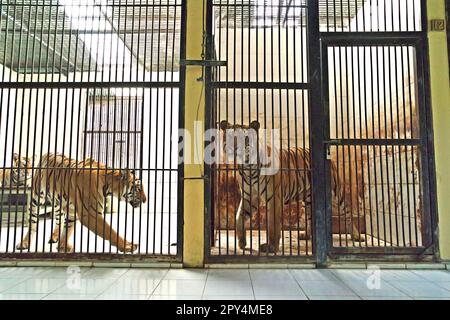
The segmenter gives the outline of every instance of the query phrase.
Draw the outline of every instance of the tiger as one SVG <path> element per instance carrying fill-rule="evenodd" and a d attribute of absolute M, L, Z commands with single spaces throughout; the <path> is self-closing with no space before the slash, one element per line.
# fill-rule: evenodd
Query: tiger
<path fill-rule="evenodd" d="M 75 217 L 70 215 L 65 215 L 65 210 L 61 210 L 61 200 L 59 196 L 54 198 L 48 193 L 42 190 L 41 189 L 39 200 L 39 206 L 45 206 L 49 204 L 53 206 L 52 218 L 55 222 L 55 226 L 51 234 L 48 244 L 58 243 L 61 237 L 62 232 L 61 227 L 61 223 L 65 224 L 64 228 L 73 228 L 75 221 Z M 86 166 L 89 164 L 89 168 L 96 168 L 101 167 L 106 168 L 106 166 L 90 158 L 86 158 L 84 162 Z M 106 196 L 105 203 L 104 214 L 110 213 L 114 213 L 111 207 L 111 196 Z M 36 200 L 35 205 L 36 207 Z"/>
<path fill-rule="evenodd" d="M 311 224 L 311 203 L 312 205 L 310 151 L 306 148 L 296 147 L 277 150 L 259 142 L 258 150 L 264 150 L 269 158 L 276 159 L 281 170 L 277 170 L 274 174 L 261 174 L 262 170 L 268 167 L 272 163 L 262 164 L 258 156 L 256 161 L 251 161 L 251 149 L 249 135 L 251 130 L 257 134 L 260 128 L 260 123 L 256 121 L 251 122 L 250 126 L 242 125 L 233 125 L 226 121 L 221 121 L 219 126 L 224 135 L 222 146 L 224 154 L 237 160 L 238 182 L 241 194 L 241 199 L 236 214 L 236 232 L 239 247 L 242 251 L 247 247 L 244 222 L 259 208 L 261 199 L 267 203 L 267 243 L 261 244 L 259 248 L 260 252 L 275 253 L 279 252 L 282 226 L 282 207 L 292 201 L 302 201 L 304 205 L 306 218 L 306 224 Z M 348 217 L 352 216 L 348 198 L 344 193 L 336 165 L 331 161 L 331 184 L 333 205 L 338 206 Z M 361 242 L 365 241 L 365 236 L 359 232 L 355 221 L 352 222 L 348 219 L 352 233 L 352 239 Z M 310 228 L 304 227 L 299 233 L 300 240 L 310 239 Z M 239 150 L 239 144 L 237 130 L 241 130 L 245 138 L 243 150 Z M 229 142 L 230 136 L 234 140 Z"/>
<path fill-rule="evenodd" d="M 15 186 L 30 186 L 31 182 L 32 174 L 32 168 L 33 158 L 31 157 L 20 156 L 20 155 L 14 152 L 12 160 L 12 168 L 8 169 L 0 169 L 0 187 Z"/>
<path fill-rule="evenodd" d="M 27 233 L 16 247 L 19 251 L 29 249 L 35 234 L 38 220 L 37 208 L 43 191 L 55 198 L 59 198 L 61 209 L 67 214 L 66 223 L 59 238 L 58 251 L 63 252 L 72 252 L 74 247 L 68 244 L 68 240 L 73 233 L 76 218 L 92 232 L 110 242 L 121 252 L 135 252 L 139 246 L 127 241 L 118 234 L 108 223 L 104 218 L 104 205 L 108 196 L 114 196 L 129 203 L 134 209 L 148 201 L 141 182 L 130 169 L 111 169 L 91 159 L 75 160 L 61 154 L 47 153 L 40 159 L 39 166 L 35 171 L 32 186 L 32 199 L 30 209 L 30 223 Z"/>

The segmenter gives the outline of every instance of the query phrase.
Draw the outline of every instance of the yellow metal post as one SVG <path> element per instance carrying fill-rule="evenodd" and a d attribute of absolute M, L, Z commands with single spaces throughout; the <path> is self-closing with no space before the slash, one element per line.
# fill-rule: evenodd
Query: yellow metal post
<path fill-rule="evenodd" d="M 447 42 L 446 33 L 441 31 L 432 31 L 430 30 L 428 34 L 429 43 L 430 61 L 431 101 L 432 105 L 434 133 L 436 164 L 437 186 L 437 192 L 439 219 L 439 235 L 440 253 L 441 259 L 446 260 L 450 259 L 450 193 L 449 189 L 450 177 L 450 167 L 449 163 L 450 155 L 450 149 L 447 145 L 450 137 L 450 87 L 448 57 Z M 441 19 L 445 20 L 445 0 L 428 0 L 427 3 L 428 20 Z"/>
<path fill-rule="evenodd" d="M 186 71 L 185 94 L 185 127 L 191 138 L 190 149 L 184 151 L 190 153 L 190 163 L 185 163 L 184 168 L 184 238 L 183 263 L 185 267 L 203 267 L 204 263 L 204 222 L 205 218 L 204 183 L 202 176 L 204 171 L 203 162 L 198 160 L 202 159 L 204 119 L 205 115 L 205 97 L 203 81 L 199 80 L 202 76 L 202 67 L 198 66 L 187 66 Z M 186 33 L 186 60 L 200 60 L 202 55 L 203 25 L 203 0 L 186 0 L 186 24 L 187 28 Z M 199 121 L 201 121 L 200 131 L 198 127 Z M 194 141 L 197 132 L 197 139 Z M 196 161 L 200 163 L 194 163 Z"/>

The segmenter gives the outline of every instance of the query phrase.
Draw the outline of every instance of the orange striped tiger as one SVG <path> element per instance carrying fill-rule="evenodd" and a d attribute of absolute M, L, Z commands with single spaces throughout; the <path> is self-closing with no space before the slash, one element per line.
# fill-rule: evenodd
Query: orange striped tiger
<path fill-rule="evenodd" d="M 220 128 L 224 133 L 223 143 L 222 147 L 225 154 L 239 161 L 237 165 L 239 175 L 238 180 L 241 193 L 241 200 L 236 215 L 236 232 L 240 249 L 246 249 L 246 239 L 244 221 L 251 217 L 252 213 L 258 210 L 261 200 L 265 201 L 267 206 L 267 234 L 268 242 L 261 245 L 259 250 L 263 252 L 274 253 L 278 252 L 280 242 L 282 226 L 282 207 L 292 201 L 303 201 L 305 206 L 306 224 L 310 225 L 311 215 L 311 173 L 310 153 L 308 149 L 298 147 L 287 149 L 276 150 L 268 146 L 263 146 L 264 150 L 269 158 L 278 159 L 278 170 L 273 174 L 261 174 L 262 169 L 272 164 L 262 164 L 258 156 L 256 161 L 249 161 L 252 157 L 249 135 L 249 130 L 253 130 L 256 134 L 260 128 L 259 122 L 255 121 L 248 126 L 230 124 L 226 121 L 220 122 Z M 336 165 L 332 161 L 331 165 L 332 177 L 331 181 L 333 205 L 337 205 L 347 217 L 351 217 L 351 208 L 347 198 L 342 189 Z M 352 238 L 357 241 L 364 241 L 364 235 L 360 234 L 355 222 L 348 219 L 348 223 L 352 224 Z M 303 226 L 300 235 L 300 239 L 310 239 L 310 228 Z M 239 137 L 245 137 L 244 150 L 239 150 Z M 242 130 L 243 135 L 239 136 L 236 130 Z M 228 141 L 231 136 L 234 141 Z"/>
<path fill-rule="evenodd" d="M 33 159 L 28 157 L 21 156 L 14 152 L 12 162 L 12 169 L 0 169 L 0 187 L 15 186 L 29 186 L 32 176 L 31 168 Z"/>
<path fill-rule="evenodd" d="M 72 252 L 72 247 L 67 242 L 73 233 L 75 217 L 79 219 L 81 223 L 91 231 L 109 241 L 122 252 L 132 252 L 137 249 L 137 245 L 129 242 L 122 238 L 106 221 L 103 216 L 106 197 L 112 195 L 121 200 L 127 201 L 134 209 L 147 201 L 141 182 L 131 170 L 117 170 L 109 169 L 105 166 L 90 159 L 79 161 L 71 159 L 63 155 L 49 153 L 42 157 L 38 167 L 35 171 L 32 189 L 32 202 L 30 212 L 30 224 L 28 232 L 17 246 L 19 250 L 29 249 L 35 233 L 38 220 L 38 207 L 42 191 L 54 198 L 59 198 L 61 210 L 67 211 L 67 222 L 59 240 L 59 252 Z"/>

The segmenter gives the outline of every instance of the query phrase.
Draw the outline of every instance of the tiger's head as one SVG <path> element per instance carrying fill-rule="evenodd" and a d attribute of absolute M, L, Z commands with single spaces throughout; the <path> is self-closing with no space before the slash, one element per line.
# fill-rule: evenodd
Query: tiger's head
<path fill-rule="evenodd" d="M 16 185 L 27 185 L 27 182 L 31 180 L 32 176 L 32 172 L 33 158 L 31 157 L 25 157 L 15 153 L 13 155 L 13 168 L 11 174 L 11 181 Z"/>
<path fill-rule="evenodd" d="M 260 128 L 260 123 L 257 121 L 253 121 L 249 126 L 243 125 L 233 125 L 226 121 L 220 121 L 220 128 L 223 132 L 223 142 L 222 144 L 224 155 L 227 159 L 236 164 L 243 165 L 253 165 L 257 164 L 258 158 L 258 132 Z"/>
<path fill-rule="evenodd" d="M 118 183 L 113 183 L 113 193 L 121 200 L 128 202 L 133 208 L 137 208 L 147 201 L 147 198 L 141 181 L 135 174 L 133 170 L 123 169 L 121 170 L 117 170 L 114 174 L 115 180 L 119 180 Z"/>

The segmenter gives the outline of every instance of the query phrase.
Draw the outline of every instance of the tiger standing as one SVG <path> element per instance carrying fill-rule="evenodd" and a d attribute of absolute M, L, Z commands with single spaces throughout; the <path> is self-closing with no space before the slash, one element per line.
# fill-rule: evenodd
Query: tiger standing
<path fill-rule="evenodd" d="M 30 212 L 30 225 L 27 233 L 17 246 L 19 250 L 29 249 L 35 234 L 38 220 L 38 207 L 41 193 L 44 192 L 54 198 L 60 199 L 61 209 L 67 214 L 66 223 L 59 239 L 59 252 L 71 252 L 73 248 L 66 242 L 72 235 L 76 218 L 86 227 L 97 235 L 109 241 L 122 252 L 134 252 L 138 247 L 122 238 L 108 223 L 104 218 L 104 205 L 108 196 L 114 196 L 120 200 L 127 201 L 134 209 L 147 201 L 141 182 L 131 170 L 117 170 L 109 169 L 91 159 L 78 161 L 62 155 L 49 153 L 43 156 L 34 174 L 32 188 L 32 202 Z"/>
<path fill-rule="evenodd" d="M 282 214 L 283 206 L 291 201 L 303 201 L 305 206 L 306 224 L 310 225 L 311 217 L 311 205 L 312 199 L 310 170 L 311 166 L 309 150 L 298 147 L 287 149 L 276 150 L 266 145 L 258 146 L 258 150 L 264 150 L 268 156 L 279 160 L 279 169 L 275 174 L 269 175 L 260 174 L 267 164 L 263 165 L 261 161 L 251 162 L 251 148 L 249 139 L 245 138 L 243 151 L 238 148 L 239 144 L 237 130 L 243 130 L 244 136 L 248 138 L 248 131 L 253 130 L 257 133 L 260 128 L 259 122 L 255 121 L 248 126 L 233 125 L 225 121 L 221 121 L 220 128 L 223 132 L 223 150 L 225 154 L 233 157 L 240 162 L 237 166 L 239 176 L 238 181 L 241 193 L 241 200 L 236 215 L 236 231 L 239 248 L 244 250 L 247 244 L 244 223 L 259 207 L 261 198 L 267 204 L 267 243 L 261 245 L 259 250 L 263 252 L 277 253 L 279 249 L 282 227 Z M 337 207 L 348 217 L 352 216 L 351 207 L 342 187 L 336 165 L 332 161 L 331 166 L 331 185 L 333 206 Z M 348 226 L 352 231 L 352 238 L 356 241 L 364 241 L 364 235 L 360 234 L 354 219 L 347 219 Z M 310 227 L 300 232 L 300 239 L 310 239 Z M 234 141 L 228 141 L 231 135 Z"/>

